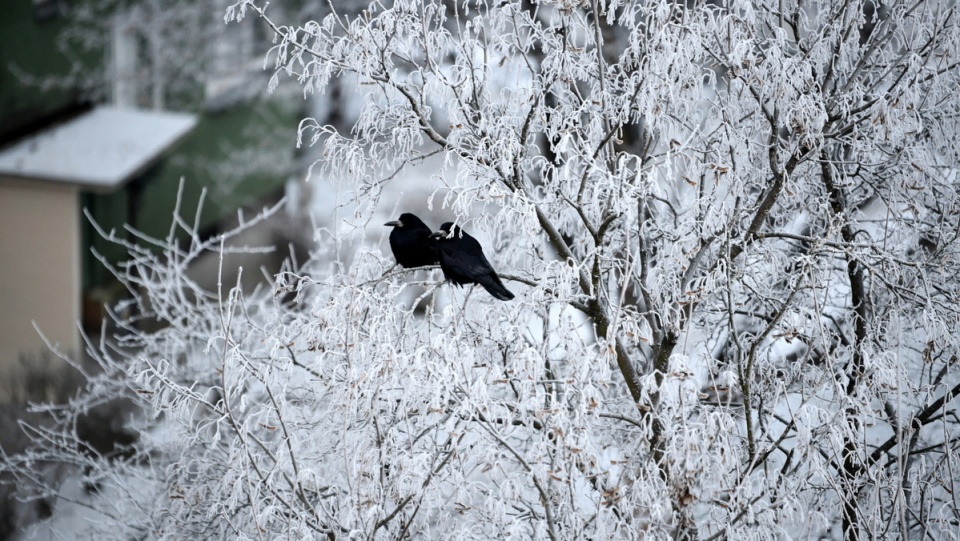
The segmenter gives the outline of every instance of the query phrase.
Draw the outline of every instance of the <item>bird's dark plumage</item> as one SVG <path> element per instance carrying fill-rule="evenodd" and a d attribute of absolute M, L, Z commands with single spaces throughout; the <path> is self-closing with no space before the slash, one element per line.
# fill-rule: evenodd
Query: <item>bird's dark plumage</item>
<path fill-rule="evenodd" d="M 438 241 L 439 263 L 446 279 L 458 285 L 462 285 L 475 283 L 481 285 L 495 298 L 506 301 L 514 298 L 514 294 L 507 289 L 501 281 L 486 258 L 478 241 L 451 222 L 443 223 L 439 232 L 432 234 Z"/>
<path fill-rule="evenodd" d="M 394 227 L 389 237 L 390 246 L 397 262 L 405 268 L 412 268 L 438 264 L 437 240 L 431 236 L 432 230 L 415 215 L 408 213 L 402 213 L 398 220 L 389 222 L 384 225 Z"/>

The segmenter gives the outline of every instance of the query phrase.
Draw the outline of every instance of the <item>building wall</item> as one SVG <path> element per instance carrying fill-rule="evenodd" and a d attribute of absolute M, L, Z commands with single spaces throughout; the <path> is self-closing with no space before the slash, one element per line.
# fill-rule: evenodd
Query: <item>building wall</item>
<path fill-rule="evenodd" d="M 47 182 L 22 180 L 0 177 L 0 365 L 9 366 L 22 353 L 36 354 L 44 350 L 45 344 L 33 326 L 34 321 L 47 338 L 66 352 L 77 352 L 80 344 L 77 323 L 80 317 L 80 248 L 78 191 L 75 187 Z"/>

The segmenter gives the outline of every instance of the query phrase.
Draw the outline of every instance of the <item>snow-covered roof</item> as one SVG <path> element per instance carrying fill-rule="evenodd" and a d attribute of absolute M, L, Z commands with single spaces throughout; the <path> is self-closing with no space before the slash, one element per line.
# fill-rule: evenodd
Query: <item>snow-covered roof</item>
<path fill-rule="evenodd" d="M 29 137 L 0 151 L 0 175 L 11 176 L 76 184 L 86 189 L 108 191 L 115 189 L 142 171 L 193 128 L 197 120 L 195 115 L 99 107 L 70 121 Z"/>

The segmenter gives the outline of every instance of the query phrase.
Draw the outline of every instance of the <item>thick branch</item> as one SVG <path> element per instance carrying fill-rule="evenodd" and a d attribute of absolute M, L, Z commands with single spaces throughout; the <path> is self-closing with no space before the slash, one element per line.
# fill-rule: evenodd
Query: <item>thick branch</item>
<path fill-rule="evenodd" d="M 855 256 L 848 251 L 845 255 L 847 262 L 847 274 L 851 290 L 850 294 L 854 318 L 854 338 L 852 350 L 852 361 L 847 369 L 848 379 L 846 389 L 847 396 L 852 397 L 864 373 L 863 349 L 867 341 L 867 296 L 862 268 Z M 855 485 L 863 469 L 857 458 L 858 454 L 856 442 L 848 434 L 844 439 L 843 466 L 841 471 L 845 493 L 841 495 L 843 502 L 842 530 L 846 539 L 854 541 L 860 539 L 859 512 L 857 502 L 858 489 Z M 847 205 L 845 195 L 834 179 L 834 172 L 824 152 L 821 156 L 821 176 L 828 195 L 832 211 L 837 218 L 841 220 L 841 236 L 844 242 L 851 243 L 855 240 L 855 232 L 846 219 Z M 847 409 L 848 423 L 852 429 L 856 429 L 857 419 L 857 411 L 852 407 Z"/>

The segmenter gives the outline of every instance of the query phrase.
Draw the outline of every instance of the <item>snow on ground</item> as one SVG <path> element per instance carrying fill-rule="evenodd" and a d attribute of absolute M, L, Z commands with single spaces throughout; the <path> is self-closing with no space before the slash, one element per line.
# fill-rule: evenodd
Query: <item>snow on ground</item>
<path fill-rule="evenodd" d="M 64 478 L 60 486 L 60 495 L 53 505 L 51 518 L 33 524 L 18 535 L 13 536 L 13 541 L 72 541 L 80 539 L 96 539 L 100 537 L 97 532 L 102 530 L 106 516 L 94 508 L 94 500 L 97 499 L 97 507 L 109 506 L 111 515 L 119 517 L 148 508 L 153 491 L 148 485 L 135 479 L 128 479 L 123 481 L 124 488 L 122 492 L 114 489 L 112 484 L 106 482 L 101 484 L 98 492 L 87 491 L 78 472 Z M 142 535 L 131 530 L 128 538 L 136 538 Z"/>

